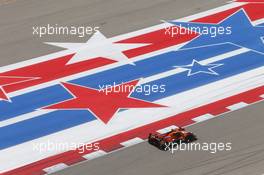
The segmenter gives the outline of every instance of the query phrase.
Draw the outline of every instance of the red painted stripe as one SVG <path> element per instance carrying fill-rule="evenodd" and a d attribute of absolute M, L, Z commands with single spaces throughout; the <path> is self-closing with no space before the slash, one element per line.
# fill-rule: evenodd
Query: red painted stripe
<path fill-rule="evenodd" d="M 130 58 L 148 53 L 166 48 L 171 46 L 180 44 L 191 40 L 198 36 L 198 34 L 185 34 L 177 35 L 176 37 L 172 37 L 169 35 L 164 33 L 167 31 L 165 29 L 161 29 L 156 31 L 141 35 L 123 40 L 122 40 L 117 43 L 150 43 L 152 44 L 143 47 L 130 50 L 123 52 Z"/>
<path fill-rule="evenodd" d="M 226 107 L 243 101 L 249 104 L 258 100 L 263 100 L 258 96 L 264 94 L 264 86 L 261 86 L 252 90 L 230 97 L 224 99 L 207 105 L 202 106 L 180 114 L 175 115 L 170 117 L 138 128 L 122 133 L 115 135 L 99 141 L 102 150 L 109 152 L 117 149 L 123 147 L 119 143 L 126 141 L 135 137 L 139 137 L 145 140 L 150 132 L 155 132 L 160 129 L 173 125 L 180 126 L 186 126 L 194 123 L 193 118 L 209 113 L 214 115 L 216 111 L 218 114 L 227 111 Z M 33 172 L 39 172 L 41 173 L 43 169 L 56 164 L 60 163 L 64 163 L 70 165 L 76 162 L 84 160 L 81 156 L 85 154 L 91 153 L 94 151 L 87 151 L 87 150 L 83 153 L 78 153 L 78 149 L 74 151 L 70 151 L 41 160 L 36 162 L 16 169 L 2 174 L 3 175 L 29 175 Z"/>
<path fill-rule="evenodd" d="M 74 55 L 67 55 L 62 57 L 28 66 L 2 73 L 0 75 L 11 76 L 39 77 L 42 78 L 34 80 L 11 85 L 4 86 L 4 90 L 8 93 L 36 85 L 54 80 L 60 78 L 78 73 L 107 65 L 113 63 L 114 61 L 101 58 L 96 58 L 92 60 L 85 61 L 70 65 L 65 65 L 67 62 Z M 150 45 L 139 48 L 125 51 L 123 52 L 130 58 L 165 48 L 171 46 L 183 43 L 192 39 L 197 36 L 195 34 L 191 35 L 179 35 L 176 37 L 170 37 L 169 35 L 165 35 L 165 29 L 161 29 L 156 31 L 134 37 L 117 42 L 120 43 L 153 43 Z M 217 23 L 224 19 L 242 7 L 245 9 L 251 19 L 254 20 L 260 19 L 264 17 L 264 4 L 248 4 L 240 7 L 233 8 L 219 13 L 195 20 L 195 22 L 202 22 Z"/>

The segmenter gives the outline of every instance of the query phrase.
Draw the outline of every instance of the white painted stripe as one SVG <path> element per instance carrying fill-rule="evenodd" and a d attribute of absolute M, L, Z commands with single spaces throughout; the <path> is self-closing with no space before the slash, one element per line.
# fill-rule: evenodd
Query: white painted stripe
<path fill-rule="evenodd" d="M 210 114 L 205 114 L 203 115 L 202 115 L 198 117 L 193 118 L 192 120 L 196 122 L 202 122 L 210 119 L 216 117 L 214 115 Z"/>
<path fill-rule="evenodd" d="M 144 140 L 140 138 L 136 137 L 136 138 L 131 139 L 127 141 L 120 143 L 122 145 L 126 147 L 132 146 L 139 143 L 143 142 Z"/>
<path fill-rule="evenodd" d="M 68 167 L 69 166 L 63 163 L 59 163 L 59 164 L 54 165 L 50 167 L 48 167 L 42 170 L 49 174 L 52 173 L 59 171 Z"/>
<path fill-rule="evenodd" d="M 235 3 L 237 1 L 233 0 L 229 0 L 231 1 L 227 1 L 226 3 Z"/>
<path fill-rule="evenodd" d="M 102 150 L 98 150 L 98 151 L 84 155 L 83 158 L 88 159 L 86 160 L 91 160 L 102 156 L 108 154 L 106 152 Z"/>
<path fill-rule="evenodd" d="M 250 104 L 248 104 L 244 102 L 239 102 L 241 103 L 237 103 L 227 107 L 226 108 L 233 111 L 236 110 L 240 109 L 249 105 Z"/>
<path fill-rule="evenodd" d="M 170 126 L 162 129 L 161 129 L 157 131 L 158 133 L 163 134 L 172 130 L 173 129 L 179 128 L 177 126 L 173 125 Z"/>
<path fill-rule="evenodd" d="M 259 96 L 264 99 L 264 94 L 263 94 L 261 95 Z"/>
<path fill-rule="evenodd" d="M 260 24 L 264 24 L 264 18 L 257 20 L 252 22 L 253 25 L 255 26 Z"/>

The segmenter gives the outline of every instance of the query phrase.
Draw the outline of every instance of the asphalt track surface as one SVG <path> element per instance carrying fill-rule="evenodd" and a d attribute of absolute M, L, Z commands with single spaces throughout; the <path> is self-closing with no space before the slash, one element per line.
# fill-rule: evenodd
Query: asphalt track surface
<path fill-rule="evenodd" d="M 250 175 L 262 175 L 264 171 L 264 150 L 263 127 L 264 118 L 263 115 L 264 102 L 261 102 L 254 105 L 235 111 L 231 112 L 210 120 L 188 127 L 188 130 L 192 131 L 198 135 L 199 139 L 197 142 L 202 143 L 204 142 L 209 143 L 225 143 L 232 142 L 232 147 L 231 151 L 222 151 L 214 154 L 207 151 L 179 151 L 174 153 L 161 151 L 145 142 L 110 154 L 87 162 L 81 163 L 57 173 L 55 175 L 82 175 L 86 174 L 97 175 L 133 175 L 137 174 L 152 175 Z"/>
<path fill-rule="evenodd" d="M 174 19 L 186 16 L 210 9 L 224 4 L 225 0 L 155 0 L 77 0 L 73 1 L 67 0 L 48 0 L 44 1 L 38 0 L 0 0 L 0 16 L 5 18 L 0 18 L 0 66 L 6 65 L 54 52 L 59 50 L 59 48 L 43 44 L 44 41 L 59 42 L 67 41 L 70 42 L 86 41 L 89 37 L 79 38 L 75 36 L 46 36 L 42 38 L 32 35 L 33 30 L 32 26 L 40 26 L 48 24 L 52 24 L 82 26 L 100 26 L 100 30 L 108 37 L 137 30 L 146 27 L 160 23 L 159 19 Z M 232 142 L 232 151 L 214 154 L 200 151 L 194 152 L 178 152 L 172 155 L 168 152 L 163 152 L 145 143 L 140 144 L 105 156 L 91 161 L 85 162 L 57 173 L 63 175 L 79 175 L 88 174 L 97 175 L 105 174 L 112 175 L 140 174 L 163 175 L 182 174 L 186 175 L 201 174 L 215 175 L 222 174 L 247 174 L 260 175 L 264 173 L 264 155 L 263 122 L 264 124 L 263 111 L 264 103 L 262 102 L 255 105 L 230 113 L 218 118 L 192 126 L 188 128 L 199 136 L 199 142 Z"/>

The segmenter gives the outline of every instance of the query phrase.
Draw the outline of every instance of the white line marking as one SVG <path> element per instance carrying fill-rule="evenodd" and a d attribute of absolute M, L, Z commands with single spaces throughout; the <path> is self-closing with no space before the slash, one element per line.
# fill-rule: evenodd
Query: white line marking
<path fill-rule="evenodd" d="M 145 140 L 142 139 L 137 137 L 132 139 L 131 139 L 121 143 L 120 144 L 126 147 L 132 146 L 142 142 Z"/>
<path fill-rule="evenodd" d="M 170 130 L 178 128 L 177 126 L 173 125 L 170 126 L 162 129 L 161 129 L 157 131 L 158 133 L 163 134 L 170 131 Z"/>
<path fill-rule="evenodd" d="M 48 167 L 42 170 L 49 174 L 52 173 L 59 171 L 68 167 L 69 166 L 63 163 L 59 163 L 59 164 L 54 165 L 50 167 Z"/>
<path fill-rule="evenodd" d="M 198 117 L 193 118 L 192 120 L 196 122 L 201 122 L 214 118 L 215 116 L 211 114 L 206 114 L 202 115 Z"/>
<path fill-rule="evenodd" d="M 261 95 L 259 96 L 264 99 L 264 94 L 263 94 Z"/>
<path fill-rule="evenodd" d="M 91 160 L 102 156 L 108 154 L 106 152 L 102 150 L 97 150 L 99 151 L 94 152 L 84 155 L 83 154 L 83 158 L 88 159 L 86 160 Z"/>
<path fill-rule="evenodd" d="M 264 18 L 257 20 L 252 22 L 253 25 L 256 26 L 262 24 L 264 24 Z"/>
<path fill-rule="evenodd" d="M 241 102 L 237 103 L 227 107 L 226 108 L 232 111 L 240 109 L 249 105 L 250 104 L 248 104 L 244 102 Z"/>

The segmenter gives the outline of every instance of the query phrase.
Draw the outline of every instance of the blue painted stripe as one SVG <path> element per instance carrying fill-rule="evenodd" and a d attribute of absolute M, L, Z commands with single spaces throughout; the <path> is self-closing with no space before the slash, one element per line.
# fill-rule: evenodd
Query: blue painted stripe
<path fill-rule="evenodd" d="M 86 111 L 79 111 L 77 112 L 68 110 L 70 111 L 58 111 L 54 112 L 35 118 L 3 127 L 0 128 L 1 135 L 0 136 L 0 150 L 8 147 L 12 146 L 47 135 L 81 124 L 87 122 L 94 120 L 95 118 L 90 112 Z"/>
<path fill-rule="evenodd" d="M 221 66 L 214 69 L 219 75 L 213 75 L 201 73 L 191 76 L 187 77 L 187 71 L 182 73 L 173 75 L 168 77 L 147 83 L 147 84 L 152 85 L 166 85 L 166 93 L 154 93 L 151 95 L 146 95 L 143 93 L 134 93 L 130 96 L 137 98 L 144 99 L 144 100 L 153 101 L 173 95 L 179 93 L 201 86 L 207 84 L 229 77 L 260 67 L 264 66 L 264 60 L 262 54 L 257 54 L 253 52 L 248 52 L 241 55 L 235 56 L 231 58 L 215 62 L 213 63 L 220 64 L 225 64 Z"/>

